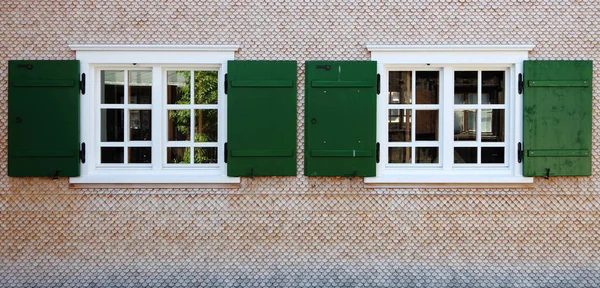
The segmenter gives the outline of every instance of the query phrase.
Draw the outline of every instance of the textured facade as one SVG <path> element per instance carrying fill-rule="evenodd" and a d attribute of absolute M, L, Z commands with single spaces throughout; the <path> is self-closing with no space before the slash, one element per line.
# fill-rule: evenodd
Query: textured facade
<path fill-rule="evenodd" d="M 600 203 L 598 146 L 600 73 L 600 1 L 502 0 L 477 1 L 459 0 L 395 1 L 212 1 L 33 1 L 17 0 L 0 2 L 0 186 L 0 287 L 193 287 L 306 286 L 321 287 L 600 287 Z M 11 59 L 75 59 L 69 44 L 239 44 L 235 59 L 298 59 L 298 175 L 303 175 L 304 113 L 304 61 L 313 59 L 370 60 L 366 44 L 489 45 L 534 44 L 530 59 L 588 59 L 594 61 L 593 176 L 536 178 L 533 189 L 400 189 L 364 188 L 363 178 L 321 177 L 267 177 L 243 178 L 238 189 L 70 189 L 68 179 L 7 177 L 7 61 Z"/>

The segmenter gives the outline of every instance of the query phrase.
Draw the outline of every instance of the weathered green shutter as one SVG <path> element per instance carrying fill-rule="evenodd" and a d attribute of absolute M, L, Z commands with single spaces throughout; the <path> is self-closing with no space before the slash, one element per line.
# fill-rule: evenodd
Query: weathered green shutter
<path fill-rule="evenodd" d="M 592 120 L 592 61 L 524 61 L 524 90 L 523 94 L 524 132 L 523 154 L 524 164 L 524 176 L 562 176 L 591 175 L 591 142 Z"/>
<path fill-rule="evenodd" d="M 227 150 L 228 176 L 279 176 L 296 175 L 296 102 L 297 94 L 296 85 L 297 65 L 295 61 L 229 61 L 227 81 L 228 95 Z"/>
<path fill-rule="evenodd" d="M 306 61 L 305 122 L 305 174 L 309 176 L 375 176 L 376 162 L 376 88 L 377 82 L 376 61 Z"/>
<path fill-rule="evenodd" d="M 9 62 L 8 113 L 8 176 L 79 176 L 79 102 L 79 61 L 73 60 L 50 61 L 40 60 L 31 61 L 19 60 Z"/>

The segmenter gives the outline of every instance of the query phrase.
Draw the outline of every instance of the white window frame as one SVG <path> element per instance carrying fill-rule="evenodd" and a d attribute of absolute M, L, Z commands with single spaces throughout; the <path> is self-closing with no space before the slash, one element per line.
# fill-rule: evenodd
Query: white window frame
<path fill-rule="evenodd" d="M 534 47 L 533 45 L 471 46 L 450 45 L 440 46 L 368 45 L 367 49 L 371 52 L 371 60 L 377 61 L 377 69 L 381 82 L 381 92 L 377 97 L 377 141 L 380 145 L 380 161 L 377 165 L 377 173 L 375 177 L 365 177 L 366 186 L 379 187 L 484 187 L 490 186 L 511 187 L 527 186 L 533 182 L 533 177 L 522 177 L 522 164 L 517 161 L 517 143 L 522 141 L 522 99 L 517 90 L 519 73 L 523 73 L 523 61 L 528 59 L 528 54 Z M 466 165 L 459 167 L 455 165 L 444 165 L 452 162 L 453 154 L 444 152 L 450 151 L 454 145 L 453 129 L 443 129 L 443 123 L 453 123 L 454 97 L 443 99 L 447 95 L 452 95 L 454 74 L 455 70 L 471 69 L 476 70 L 506 70 L 505 79 L 506 84 L 505 109 L 506 128 L 505 142 L 507 163 L 500 165 L 495 164 L 487 165 Z M 440 69 L 440 149 L 439 153 L 440 164 L 420 164 L 388 165 L 388 71 L 430 70 Z"/>
<path fill-rule="evenodd" d="M 226 117 L 227 98 L 224 92 L 224 76 L 227 72 L 227 61 L 234 60 L 234 54 L 238 47 L 230 45 L 70 45 L 71 49 L 76 51 L 76 57 L 80 62 L 80 73 L 86 73 L 86 94 L 81 96 L 80 112 L 81 142 L 86 143 L 86 162 L 81 165 L 81 176 L 69 178 L 73 187 L 127 187 L 132 184 L 141 187 L 148 183 L 152 187 L 234 187 L 240 183 L 240 177 L 226 177 L 226 164 L 224 160 L 224 144 L 226 140 L 227 115 Z M 108 69 L 134 69 L 143 67 L 152 69 L 153 84 L 152 89 L 152 164 L 100 164 L 99 158 L 100 144 L 100 94 L 100 71 Z M 218 164 L 183 165 L 173 164 L 166 165 L 166 94 L 166 71 L 176 69 L 215 70 L 219 72 L 218 101 Z M 161 79 L 163 83 L 156 85 L 155 79 Z"/>

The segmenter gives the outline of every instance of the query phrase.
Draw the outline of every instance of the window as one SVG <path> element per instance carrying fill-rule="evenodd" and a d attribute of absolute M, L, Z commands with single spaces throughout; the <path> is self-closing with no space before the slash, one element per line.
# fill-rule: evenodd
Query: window
<path fill-rule="evenodd" d="M 228 60 L 232 60 L 237 47 L 227 46 L 83 46 L 71 46 L 77 53 L 81 72 L 86 74 L 88 94 L 82 97 L 81 128 L 81 140 L 86 143 L 86 162 L 82 166 L 81 176 L 71 178 L 71 183 L 187 183 L 239 183 L 239 178 L 226 176 L 224 153 L 224 145 L 226 141 L 226 98 L 223 85 Z"/>
<path fill-rule="evenodd" d="M 373 60 L 377 61 L 381 82 L 381 91 L 377 101 L 377 141 L 380 145 L 380 160 L 377 166 L 377 176 L 365 178 L 365 182 L 385 185 L 397 183 L 532 183 L 532 178 L 523 177 L 521 165 L 517 165 L 517 144 L 522 138 L 521 120 L 522 108 L 518 98 L 517 83 L 518 74 L 522 72 L 522 63 L 526 58 L 531 46 L 478 46 L 470 47 L 448 46 L 369 46 Z"/>

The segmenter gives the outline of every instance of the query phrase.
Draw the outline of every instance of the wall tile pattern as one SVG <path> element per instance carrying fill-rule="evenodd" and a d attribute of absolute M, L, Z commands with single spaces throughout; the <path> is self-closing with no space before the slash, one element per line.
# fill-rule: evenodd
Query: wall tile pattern
<path fill-rule="evenodd" d="M 387 1 L 364 0 L 220 1 L 145 0 L 97 1 L 7 0 L 0 2 L 0 152 L 0 211 L 0 287 L 232 287 L 277 286 L 326 287 L 600 287 L 600 190 L 599 164 L 600 82 L 600 2 L 595 0 L 455 0 Z M 240 189 L 68 189 L 68 179 L 7 178 L 7 60 L 12 59 L 74 59 L 68 44 L 239 44 L 237 59 L 298 59 L 298 176 L 303 174 L 304 61 L 316 59 L 369 60 L 366 44 L 535 44 L 531 59 L 594 59 L 593 177 L 537 178 L 533 189 L 365 189 L 360 178 L 259 177 L 243 180 Z"/>

